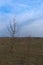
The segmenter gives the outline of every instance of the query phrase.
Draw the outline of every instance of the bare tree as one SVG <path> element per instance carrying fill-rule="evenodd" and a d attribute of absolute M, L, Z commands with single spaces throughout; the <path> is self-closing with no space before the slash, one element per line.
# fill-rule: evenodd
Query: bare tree
<path fill-rule="evenodd" d="M 10 48 L 9 46 L 10 50 L 9 51 L 13 57 L 14 53 L 13 48 L 15 43 L 15 39 L 16 29 L 16 23 L 15 19 L 11 22 L 13 23 L 10 23 L 8 27 L 7 26 L 8 31 L 10 34 L 11 38 L 9 38 L 10 42 Z M 14 50 L 15 50 L 15 49 L 14 48 Z"/>

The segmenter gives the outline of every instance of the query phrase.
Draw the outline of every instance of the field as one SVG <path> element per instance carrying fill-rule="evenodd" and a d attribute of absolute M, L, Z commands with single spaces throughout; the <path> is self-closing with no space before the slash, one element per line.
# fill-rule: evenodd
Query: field
<path fill-rule="evenodd" d="M 0 65 L 43 65 L 43 38 L 30 38 L 26 37 L 28 38 L 13 38 L 15 39 L 9 38 L 0 38 Z"/>

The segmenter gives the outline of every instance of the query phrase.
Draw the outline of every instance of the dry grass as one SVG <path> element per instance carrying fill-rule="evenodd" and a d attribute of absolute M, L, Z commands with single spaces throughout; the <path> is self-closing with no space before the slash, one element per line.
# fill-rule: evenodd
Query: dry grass
<path fill-rule="evenodd" d="M 43 65 L 43 38 L 14 38 L 16 39 L 8 38 L 0 38 L 0 65 Z M 11 47 L 12 45 L 12 49 Z"/>

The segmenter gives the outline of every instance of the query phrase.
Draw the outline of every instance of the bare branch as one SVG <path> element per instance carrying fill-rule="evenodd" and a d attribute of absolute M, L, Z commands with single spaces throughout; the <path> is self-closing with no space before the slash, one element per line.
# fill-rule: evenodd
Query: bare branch
<path fill-rule="evenodd" d="M 11 36 L 14 37 L 16 36 L 14 36 L 16 32 L 16 27 L 15 18 L 13 21 L 13 25 L 11 22 L 9 25 L 9 27 L 7 27 L 9 32 L 10 32 Z"/>

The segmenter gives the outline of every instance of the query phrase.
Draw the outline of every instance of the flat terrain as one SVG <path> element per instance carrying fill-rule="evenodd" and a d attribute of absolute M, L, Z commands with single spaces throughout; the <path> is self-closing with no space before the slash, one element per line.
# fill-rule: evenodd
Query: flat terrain
<path fill-rule="evenodd" d="M 0 38 L 0 65 L 43 65 L 43 38 L 13 38 L 15 39 L 9 38 Z"/>

